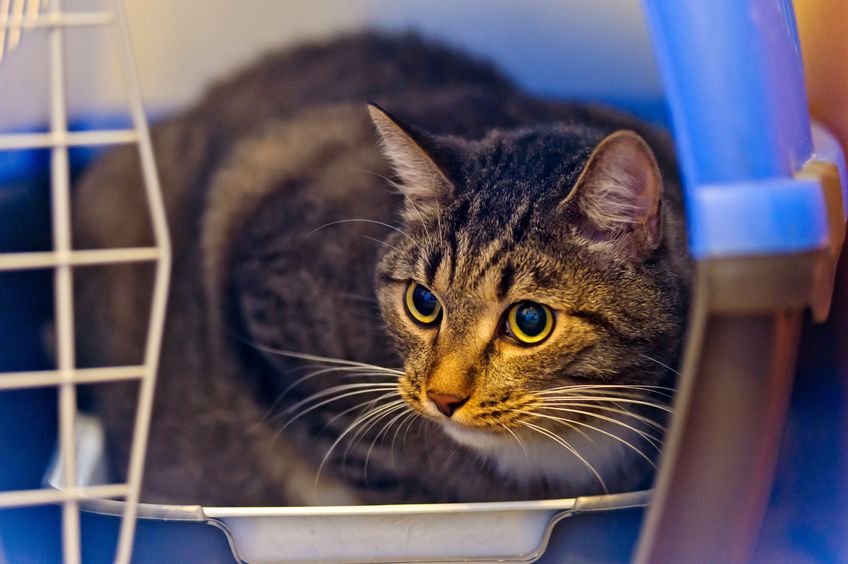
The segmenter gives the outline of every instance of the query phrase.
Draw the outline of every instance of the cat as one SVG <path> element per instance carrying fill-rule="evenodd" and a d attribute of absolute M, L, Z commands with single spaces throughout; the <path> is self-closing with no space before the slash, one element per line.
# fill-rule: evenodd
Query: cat
<path fill-rule="evenodd" d="M 525 94 L 491 65 L 459 51 L 409 34 L 365 32 L 275 53 L 213 88 L 198 105 L 153 127 L 152 134 L 173 242 L 174 269 L 141 501 L 217 505 L 286 505 L 509 500 L 576 496 L 646 487 L 658 454 L 685 328 L 689 270 L 680 191 L 671 143 L 664 133 L 624 113 L 597 106 L 547 100 Z M 77 272 L 79 362 L 86 366 L 141 363 L 152 273 L 149 265 L 121 265 Z M 74 238 L 78 248 L 144 246 L 152 240 L 134 148 L 114 149 L 87 170 L 75 190 Z M 125 473 L 137 386 L 124 383 L 85 389 L 81 404 L 104 419 L 115 475 Z"/>

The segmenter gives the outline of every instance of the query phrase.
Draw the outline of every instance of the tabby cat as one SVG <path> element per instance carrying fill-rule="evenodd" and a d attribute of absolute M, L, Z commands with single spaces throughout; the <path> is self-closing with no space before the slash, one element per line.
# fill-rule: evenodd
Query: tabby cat
<path fill-rule="evenodd" d="M 153 137 L 174 245 L 174 273 L 147 460 L 143 502 L 259 505 L 473 501 L 560 497 L 620 491 L 648 485 L 659 448 L 685 322 L 688 268 L 678 180 L 666 136 L 634 118 L 608 109 L 539 99 L 523 93 L 488 64 L 412 35 L 364 33 L 274 54 L 211 90 L 197 106 L 154 127 Z M 151 274 L 145 265 L 126 265 L 78 274 L 81 365 L 140 363 Z M 78 247 L 140 246 L 151 242 L 135 150 L 120 147 L 89 168 L 76 189 L 75 238 Z M 111 460 L 118 475 L 125 471 L 136 387 L 123 383 L 89 391 L 83 403 L 106 421 Z"/>

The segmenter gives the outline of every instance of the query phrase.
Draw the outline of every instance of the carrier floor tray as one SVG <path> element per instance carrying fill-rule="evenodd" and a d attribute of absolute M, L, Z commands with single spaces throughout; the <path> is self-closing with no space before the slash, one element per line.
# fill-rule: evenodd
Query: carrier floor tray
<path fill-rule="evenodd" d="M 191 523 L 216 527 L 225 533 L 233 557 L 239 562 L 473 562 L 534 561 L 543 554 L 555 524 L 567 517 L 593 512 L 646 507 L 651 491 L 632 492 L 562 499 L 502 502 L 298 507 L 205 507 L 197 505 L 165 505 L 141 503 L 138 508 L 139 528 L 155 520 L 164 526 Z M 105 466 L 102 429 L 95 419 L 79 415 L 77 431 L 80 485 L 103 483 Z M 89 500 L 80 504 L 85 515 L 111 521 L 115 530 L 125 502 L 110 500 Z M 54 488 L 58 483 L 58 456 L 45 479 Z"/>

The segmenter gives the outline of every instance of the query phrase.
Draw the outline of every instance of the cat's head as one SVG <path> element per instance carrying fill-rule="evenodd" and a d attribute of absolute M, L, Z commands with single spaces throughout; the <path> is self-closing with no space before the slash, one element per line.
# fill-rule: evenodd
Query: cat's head
<path fill-rule="evenodd" d="M 666 240 L 672 236 L 663 218 L 663 178 L 649 145 L 631 131 L 604 132 L 583 125 L 551 125 L 493 133 L 479 141 L 434 136 L 401 122 L 373 104 L 369 109 L 406 201 L 399 230 L 389 237 L 375 280 L 384 323 L 405 364 L 399 390 L 412 409 L 439 423 L 448 436 L 490 458 L 509 471 L 521 472 L 515 454 L 519 447 L 532 458 L 559 448 L 559 460 L 531 462 L 525 470 L 533 475 L 533 465 L 550 478 L 562 468 L 572 446 L 598 442 L 615 451 L 626 443 L 652 457 L 646 448 L 658 411 L 641 403 L 658 403 L 657 387 L 671 384 L 672 372 L 681 341 L 684 295 L 679 274 L 670 270 Z"/>

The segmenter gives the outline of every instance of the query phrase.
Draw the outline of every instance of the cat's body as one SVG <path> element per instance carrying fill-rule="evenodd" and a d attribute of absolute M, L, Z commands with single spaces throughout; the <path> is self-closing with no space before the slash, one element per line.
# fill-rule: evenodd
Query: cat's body
<path fill-rule="evenodd" d="M 610 335 L 593 337 L 595 360 L 573 359 L 576 370 L 596 370 L 607 383 L 670 384 L 671 372 L 659 365 L 676 363 L 684 321 L 686 264 L 680 204 L 672 157 L 665 138 L 633 119 L 608 111 L 539 100 L 525 95 L 487 66 L 413 37 L 362 35 L 274 56 L 213 90 L 199 106 L 154 128 L 154 140 L 174 244 L 174 274 L 145 477 L 145 500 L 205 504 L 286 504 L 517 499 L 599 493 L 602 488 L 585 463 L 555 441 L 515 441 L 513 448 L 492 437 L 492 452 L 465 428 L 449 430 L 408 410 L 389 411 L 357 441 L 341 441 L 324 463 L 319 488 L 313 484 L 325 453 L 360 412 L 351 408 L 382 396 L 356 387 L 337 390 L 350 396 L 320 405 L 330 394 L 299 405 L 306 397 L 352 383 L 397 381 L 390 373 L 345 377 L 345 371 L 325 371 L 288 389 L 298 378 L 335 365 L 276 355 L 273 348 L 400 369 L 415 352 L 405 351 L 391 308 L 391 281 L 410 245 L 439 256 L 432 277 L 471 276 L 463 257 L 478 257 L 523 221 L 529 233 L 544 232 L 532 214 L 562 198 L 538 179 L 553 173 L 573 184 L 596 145 L 615 130 L 637 130 L 649 143 L 660 164 L 665 188 L 661 213 L 664 241 L 644 268 L 628 266 L 615 275 L 622 291 L 581 294 L 587 301 L 620 299 L 624 309 L 642 301 L 643 312 L 623 311 L 586 332 L 608 330 Z M 372 99 L 432 133 L 483 141 L 457 145 L 470 156 L 462 172 L 492 179 L 490 188 L 467 186 L 466 203 L 419 210 L 385 181 L 393 174 L 377 147 L 377 137 L 364 101 Z M 81 278 L 82 364 L 139 363 L 147 301 L 124 297 L 144 295 L 150 276 L 143 268 L 122 265 L 107 276 Z M 76 209 L 77 247 L 136 246 L 150 242 L 133 150 L 121 149 L 94 166 L 79 187 Z M 622 429 L 614 423 L 598 421 L 601 433 L 585 427 L 567 440 L 601 471 L 611 492 L 645 485 L 649 467 L 629 446 L 608 437 Z M 92 407 L 107 420 L 111 453 L 119 470 L 124 465 L 132 419 L 131 386 L 115 386 L 90 398 Z M 576 263 L 574 285 L 607 268 L 589 255 L 572 256 L 549 232 L 549 252 Z M 498 263 L 504 257 L 491 253 L 501 286 L 521 279 L 522 262 Z M 473 296 L 476 286 L 462 279 L 451 282 L 460 296 Z M 554 142 L 568 163 L 554 166 L 546 156 Z M 656 289 L 640 298 L 641 276 L 649 276 Z M 553 281 L 562 269 L 554 262 L 539 270 Z M 653 458 L 650 447 L 633 434 L 627 440 Z M 613 374 L 601 365 L 614 360 L 628 373 Z M 463 333 L 444 329 L 461 351 Z M 451 303 L 446 316 L 461 315 L 456 296 Z M 631 341 L 632 350 L 621 349 L 619 338 Z M 520 207 L 525 210 L 525 220 L 511 218 Z M 430 220 L 428 213 L 452 214 Z M 545 247 L 535 253 L 543 263 Z"/>

